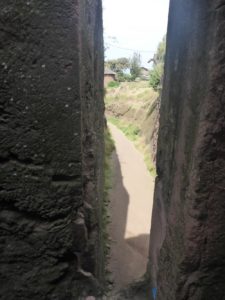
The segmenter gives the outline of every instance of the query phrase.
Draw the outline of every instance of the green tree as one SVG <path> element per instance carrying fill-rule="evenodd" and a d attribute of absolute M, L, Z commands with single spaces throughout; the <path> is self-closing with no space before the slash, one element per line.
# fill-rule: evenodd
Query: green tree
<path fill-rule="evenodd" d="M 130 62 L 128 58 L 124 57 L 121 58 L 109 60 L 105 62 L 105 67 L 108 68 L 117 73 L 123 73 L 128 69 L 130 68 Z"/>
<path fill-rule="evenodd" d="M 166 36 L 164 36 L 162 41 L 160 42 L 158 46 L 157 51 L 154 56 L 152 60 L 153 62 L 153 67 L 151 71 L 150 72 L 150 78 L 149 82 L 151 87 L 155 90 L 157 91 L 158 90 L 161 88 L 161 84 L 164 72 L 164 65 L 166 49 Z"/>
<path fill-rule="evenodd" d="M 117 80 L 120 82 L 129 82 L 133 80 L 131 75 L 130 74 L 122 73 L 118 73 L 117 76 Z"/>
<path fill-rule="evenodd" d="M 163 63 L 159 63 L 154 66 L 154 67 L 150 72 L 150 77 L 149 82 L 151 87 L 156 91 L 160 89 L 161 87 L 161 83 L 163 75 L 164 65 Z"/>
<path fill-rule="evenodd" d="M 133 56 L 130 61 L 130 73 L 134 81 L 137 77 L 141 76 L 140 75 L 141 65 L 141 57 L 139 53 L 137 52 L 136 51 L 133 55 Z"/>
<path fill-rule="evenodd" d="M 160 43 L 159 43 L 156 54 L 154 55 L 154 59 L 157 65 L 158 62 L 159 63 L 164 63 L 165 59 L 166 47 L 166 37 L 165 35 Z"/>

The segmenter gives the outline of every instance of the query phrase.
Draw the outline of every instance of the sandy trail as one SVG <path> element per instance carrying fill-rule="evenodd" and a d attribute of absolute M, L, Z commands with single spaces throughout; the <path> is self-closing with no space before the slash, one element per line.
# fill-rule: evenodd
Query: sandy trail
<path fill-rule="evenodd" d="M 117 290 L 122 288 L 133 281 L 139 278 L 145 273 L 147 262 L 149 243 L 149 237 L 154 187 L 154 179 L 149 173 L 144 162 L 143 157 L 136 149 L 132 143 L 124 135 L 124 134 L 113 125 L 109 123 L 109 127 L 115 142 L 116 150 L 113 155 L 113 187 L 110 196 L 111 202 L 110 206 L 111 224 L 109 229 L 112 240 L 110 267 L 115 283 L 115 289 Z"/>

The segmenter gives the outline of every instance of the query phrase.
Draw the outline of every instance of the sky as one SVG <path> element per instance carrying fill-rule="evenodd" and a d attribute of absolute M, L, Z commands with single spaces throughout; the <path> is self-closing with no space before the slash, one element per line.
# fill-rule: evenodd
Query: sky
<path fill-rule="evenodd" d="M 105 45 L 108 48 L 105 53 L 106 59 L 112 59 L 122 57 L 131 58 L 134 52 L 140 52 L 142 60 L 142 65 L 149 68 L 148 60 L 152 58 L 160 41 L 166 33 L 167 28 L 169 5 L 169 0 L 103 0 L 104 35 Z M 121 48 L 131 49 L 130 50 L 120 49 Z"/>

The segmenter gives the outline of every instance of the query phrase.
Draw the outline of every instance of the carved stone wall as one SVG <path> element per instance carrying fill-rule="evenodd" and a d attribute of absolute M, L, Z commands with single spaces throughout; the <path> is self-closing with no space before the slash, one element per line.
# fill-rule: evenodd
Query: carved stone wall
<path fill-rule="evenodd" d="M 225 2 L 220 0 L 215 1 L 171 0 L 167 42 L 167 51 L 163 94 L 162 99 L 157 161 L 157 170 L 158 174 L 154 204 L 151 234 L 149 267 L 153 289 L 157 287 L 159 300 L 198 300 L 225 299 L 225 230 L 225 207 L 224 203 L 225 193 L 225 90 L 224 82 L 225 74 Z"/>
<path fill-rule="evenodd" d="M 103 54 L 101 1 L 61 0 L 50 1 L 30 0 L 26 1 L 2 0 L 0 6 L 0 129 L 1 146 L 0 153 L 0 298 L 4 300 L 83 299 L 85 293 L 97 294 L 100 289 L 104 262 L 98 264 L 101 258 L 101 219 L 103 140 Z"/>

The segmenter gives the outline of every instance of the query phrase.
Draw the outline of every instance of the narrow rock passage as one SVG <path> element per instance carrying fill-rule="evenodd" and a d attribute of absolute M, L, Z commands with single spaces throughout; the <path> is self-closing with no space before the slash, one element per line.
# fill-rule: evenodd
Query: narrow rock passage
<path fill-rule="evenodd" d="M 154 179 L 149 173 L 147 169 L 142 156 L 136 149 L 132 142 L 127 139 L 124 134 L 113 125 L 109 124 L 110 131 L 115 142 L 116 150 L 113 155 L 113 186 L 110 195 L 111 202 L 110 206 L 111 222 L 109 230 L 112 241 L 110 264 L 110 268 L 115 282 L 115 289 L 117 290 L 138 279 L 145 273 L 147 264 L 152 207 L 154 187 Z"/>

